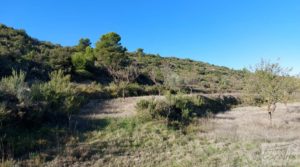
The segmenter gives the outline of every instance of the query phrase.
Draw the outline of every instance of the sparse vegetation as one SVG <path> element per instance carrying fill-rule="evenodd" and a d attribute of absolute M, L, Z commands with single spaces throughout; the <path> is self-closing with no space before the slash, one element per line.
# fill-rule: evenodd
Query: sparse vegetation
<path fill-rule="evenodd" d="M 256 66 L 254 70 L 254 74 L 250 74 L 247 80 L 247 86 L 245 90 L 245 95 L 250 97 L 252 99 L 257 101 L 258 99 L 262 103 L 267 103 L 267 110 L 271 120 L 272 118 L 272 114 L 276 109 L 276 104 L 279 102 L 286 102 L 293 94 L 297 89 L 297 84 L 291 80 L 295 80 L 296 79 L 289 76 L 289 69 L 282 68 L 278 63 L 271 63 L 262 59 L 261 63 Z"/>

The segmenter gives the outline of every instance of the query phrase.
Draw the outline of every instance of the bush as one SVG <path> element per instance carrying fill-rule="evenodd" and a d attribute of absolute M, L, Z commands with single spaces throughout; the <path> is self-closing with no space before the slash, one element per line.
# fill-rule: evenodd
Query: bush
<path fill-rule="evenodd" d="M 137 101 L 136 108 L 138 110 L 143 110 L 148 109 L 148 108 L 150 104 L 150 103 L 154 101 L 153 99 L 151 100 L 152 101 L 143 99 L 141 100 L 138 102 Z"/>
<path fill-rule="evenodd" d="M 11 76 L 2 78 L 0 82 L 0 90 L 7 93 L 15 96 L 22 102 L 27 100 L 28 98 L 26 92 L 28 92 L 28 87 L 25 81 L 26 73 L 22 71 L 18 72 L 14 70 L 13 70 Z"/>
<path fill-rule="evenodd" d="M 146 111 L 153 119 L 165 119 L 168 125 L 178 128 L 185 126 L 186 126 L 192 122 L 194 117 L 196 116 L 198 111 L 197 108 L 199 108 L 203 103 L 202 104 L 202 99 L 196 96 L 197 97 L 179 96 L 181 95 L 174 96 L 176 95 L 167 94 L 165 100 L 158 100 L 154 99 L 148 100 L 142 100 L 138 102 L 136 106 L 138 110 Z"/>
<path fill-rule="evenodd" d="M 43 102 L 45 103 L 45 107 L 43 110 L 47 111 L 52 114 L 57 115 L 69 115 L 74 113 L 79 110 L 78 109 L 83 99 L 81 96 L 79 96 L 74 87 L 71 85 L 70 80 L 70 76 L 68 75 L 65 76 L 61 70 L 57 71 L 53 71 L 50 75 L 51 80 L 49 82 L 41 84 L 34 85 L 33 84 L 31 93 L 32 99 L 34 102 L 38 102 L 39 103 Z"/>
<path fill-rule="evenodd" d="M 136 83 L 132 83 L 128 84 L 118 85 L 114 83 L 111 83 L 107 88 L 106 86 L 106 91 L 113 97 L 122 97 L 123 95 L 123 87 L 124 89 L 125 97 L 138 96 L 147 94 L 146 93 L 146 91 L 145 91 L 143 86 Z"/>
<path fill-rule="evenodd" d="M 79 52 L 76 53 L 71 56 L 71 60 L 73 67 L 77 70 L 84 70 L 86 68 L 87 62 L 86 58 L 85 58 L 83 53 Z"/>
<path fill-rule="evenodd" d="M 146 100 L 142 100 L 138 102 L 136 107 L 139 112 L 143 114 L 147 113 L 152 119 L 166 120 L 167 124 L 174 127 L 179 128 L 184 127 L 190 124 L 196 116 L 199 117 L 209 117 L 213 114 L 223 111 L 228 110 L 232 105 L 236 105 L 240 102 L 237 99 L 231 96 L 219 98 L 209 98 L 202 96 L 197 96 L 175 95 L 169 94 L 165 95 L 165 99 L 161 100 L 157 99 Z"/>

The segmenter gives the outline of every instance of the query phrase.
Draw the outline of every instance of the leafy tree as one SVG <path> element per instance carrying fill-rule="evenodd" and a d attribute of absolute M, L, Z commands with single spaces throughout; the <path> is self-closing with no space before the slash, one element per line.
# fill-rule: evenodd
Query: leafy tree
<path fill-rule="evenodd" d="M 119 77 L 117 74 L 118 71 L 125 66 L 128 62 L 128 58 L 125 53 L 126 52 L 126 48 L 121 45 L 120 40 L 121 42 L 121 36 L 113 32 L 112 32 L 102 36 L 100 40 L 96 43 L 95 54 L 97 61 L 104 65 L 108 69 L 109 73 L 113 76 L 115 81 L 119 81 Z"/>
<path fill-rule="evenodd" d="M 254 73 L 249 75 L 246 82 L 247 84 L 245 90 L 247 95 L 250 95 L 250 98 L 254 99 L 257 98 L 261 99 L 262 101 L 263 102 L 267 104 L 267 110 L 271 120 L 272 118 L 272 114 L 276 109 L 276 103 L 281 102 L 282 102 L 282 100 L 285 95 L 286 89 L 285 90 L 286 82 L 286 76 L 287 78 L 289 71 L 290 73 L 290 69 L 286 69 L 281 67 L 278 63 L 271 63 L 267 61 L 262 60 L 260 64 L 256 65 L 255 70 L 254 68 Z M 294 91 L 293 89 L 292 92 Z"/>

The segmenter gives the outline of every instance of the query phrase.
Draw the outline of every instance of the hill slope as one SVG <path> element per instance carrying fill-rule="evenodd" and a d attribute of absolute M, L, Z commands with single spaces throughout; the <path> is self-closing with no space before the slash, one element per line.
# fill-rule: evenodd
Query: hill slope
<path fill-rule="evenodd" d="M 40 41 L 31 37 L 23 30 L 17 30 L 1 24 L 0 27 L 0 77 L 2 77 L 10 74 L 12 69 L 22 70 L 27 72 L 27 80 L 31 81 L 48 79 L 48 73 L 52 71 L 61 69 L 66 73 L 71 74 L 73 81 L 81 82 L 85 82 L 95 81 L 103 84 L 107 84 L 113 81 L 112 75 L 108 72 L 107 67 L 102 65 L 98 66 L 92 66 L 87 69 L 89 75 L 85 75 L 75 72 L 72 62 L 72 55 L 77 52 L 78 46 L 64 47 L 47 42 Z M 142 49 L 135 52 L 126 52 L 126 56 L 137 64 L 137 68 L 139 72 L 137 77 L 132 82 L 136 82 L 141 85 L 164 85 L 165 88 L 167 84 L 169 89 L 180 90 L 188 90 L 192 88 L 201 92 L 213 92 L 222 91 L 229 92 L 241 90 L 242 86 L 242 82 L 241 81 L 245 74 L 244 72 L 230 69 L 229 68 L 217 66 L 202 62 L 186 59 L 170 58 L 162 57 L 158 55 L 148 54 L 144 53 Z M 93 52 L 95 52 L 95 48 L 91 48 Z"/>

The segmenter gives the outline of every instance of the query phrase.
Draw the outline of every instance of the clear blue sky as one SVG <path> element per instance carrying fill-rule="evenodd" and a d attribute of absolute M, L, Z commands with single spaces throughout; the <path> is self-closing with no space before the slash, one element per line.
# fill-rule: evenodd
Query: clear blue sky
<path fill-rule="evenodd" d="M 173 56 L 203 61 L 238 69 L 257 63 L 262 58 L 274 60 L 280 57 L 280 62 L 285 66 L 294 67 L 294 73 L 300 73 L 300 0 L 294 0 L 89 0 L 2 0 L 0 8 L 0 22 L 12 27 L 24 29 L 32 36 L 40 39 L 64 45 L 75 45 L 81 37 L 89 37 L 94 44 L 102 34 L 113 31 L 119 33 L 122 37 L 122 44 L 132 51 L 139 47 L 144 48 L 147 53 L 158 53 L 163 56 Z"/>

